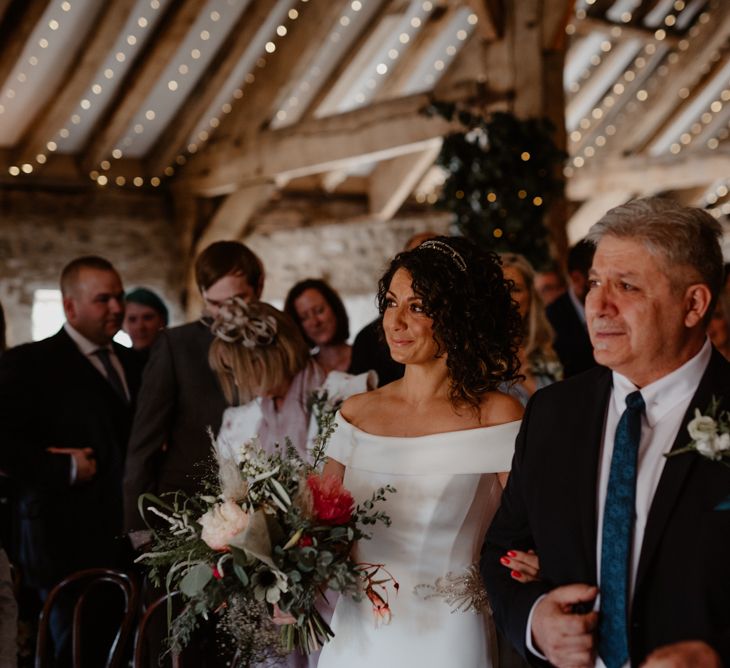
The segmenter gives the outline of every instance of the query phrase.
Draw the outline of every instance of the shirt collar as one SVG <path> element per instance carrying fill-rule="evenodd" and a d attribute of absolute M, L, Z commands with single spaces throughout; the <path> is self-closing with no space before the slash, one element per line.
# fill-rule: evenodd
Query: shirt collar
<path fill-rule="evenodd" d="M 66 321 L 63 326 L 64 329 L 69 336 L 74 342 L 82 353 L 83 354 L 89 356 L 94 354 L 98 349 L 105 348 L 111 351 L 113 350 L 111 344 L 104 346 L 100 346 L 94 343 L 85 337 L 75 329 Z"/>
<path fill-rule="evenodd" d="M 681 402 L 689 399 L 694 395 L 711 358 L 712 350 L 709 338 L 706 338 L 704 345 L 698 353 L 684 364 L 675 370 L 641 389 L 641 393 L 645 403 L 645 414 L 648 425 L 652 428 L 668 413 Z M 614 406 L 618 415 L 622 414 L 626 407 L 626 399 L 627 395 L 638 389 L 629 379 L 613 370 L 613 396 Z"/>

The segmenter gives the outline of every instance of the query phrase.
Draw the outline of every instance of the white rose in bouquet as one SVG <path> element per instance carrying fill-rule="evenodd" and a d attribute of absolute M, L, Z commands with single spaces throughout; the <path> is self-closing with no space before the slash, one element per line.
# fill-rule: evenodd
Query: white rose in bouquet
<path fill-rule="evenodd" d="M 226 550 L 229 542 L 233 537 L 245 530 L 249 522 L 249 516 L 238 504 L 231 500 L 227 500 L 213 507 L 202 516 L 199 521 L 202 527 L 201 539 L 213 550 Z"/>

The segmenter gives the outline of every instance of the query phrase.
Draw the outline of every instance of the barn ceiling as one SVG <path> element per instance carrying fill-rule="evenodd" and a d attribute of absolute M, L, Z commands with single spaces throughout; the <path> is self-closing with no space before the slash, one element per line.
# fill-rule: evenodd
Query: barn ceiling
<path fill-rule="evenodd" d="M 388 219 L 407 199 L 428 203 L 442 178 L 433 166 L 447 124 L 419 119 L 417 111 L 433 96 L 457 99 L 472 95 L 484 77 L 480 61 L 483 45 L 501 38 L 504 3 L 493 0 L 6 0 L 0 0 L 0 186 L 41 183 L 64 184 L 94 183 L 107 188 L 165 188 L 203 198 L 226 196 L 222 211 L 250 212 L 280 189 L 367 195 L 373 216 Z M 719 217 L 730 215 L 730 3 L 725 0 L 550 0 L 561 35 L 568 43 L 564 69 L 565 121 L 569 161 L 565 169 L 568 198 L 581 204 L 567 226 L 570 237 L 578 238 L 603 210 L 632 196 L 669 193 L 690 204 L 705 206 Z M 493 109 L 509 101 L 496 98 Z"/>

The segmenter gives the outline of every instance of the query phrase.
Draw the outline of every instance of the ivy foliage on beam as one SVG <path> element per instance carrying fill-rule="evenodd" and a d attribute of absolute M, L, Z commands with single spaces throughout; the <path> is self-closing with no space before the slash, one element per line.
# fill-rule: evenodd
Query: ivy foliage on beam
<path fill-rule="evenodd" d="M 545 215 L 553 201 L 563 193 L 563 184 L 560 174 L 566 155 L 557 147 L 552 138 L 554 128 L 548 119 L 521 119 L 510 113 L 496 112 L 486 117 L 460 109 L 453 103 L 435 102 L 423 111 L 427 116 L 440 116 L 450 121 L 457 121 L 464 129 L 445 137 L 437 164 L 448 172 L 435 207 L 454 213 L 456 226 L 462 234 L 484 248 L 497 252 L 522 253 L 538 270 L 549 261 L 549 233 L 544 223 Z"/>

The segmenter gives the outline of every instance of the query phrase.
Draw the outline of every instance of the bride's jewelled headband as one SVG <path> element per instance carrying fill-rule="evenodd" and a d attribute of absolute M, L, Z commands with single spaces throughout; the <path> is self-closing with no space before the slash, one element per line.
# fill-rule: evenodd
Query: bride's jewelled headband
<path fill-rule="evenodd" d="M 211 331 L 215 337 L 229 343 L 239 342 L 246 348 L 251 348 L 267 346 L 274 342 L 277 334 L 277 322 L 273 316 L 264 314 L 254 305 L 249 305 L 241 297 L 233 297 L 222 304 L 217 315 L 210 326 Z"/>
<path fill-rule="evenodd" d="M 448 244 L 439 240 L 435 240 L 431 239 L 423 242 L 417 248 L 417 250 L 426 249 L 432 249 L 449 256 L 453 261 L 461 272 L 466 272 L 467 268 L 466 262 L 458 252 Z"/>

